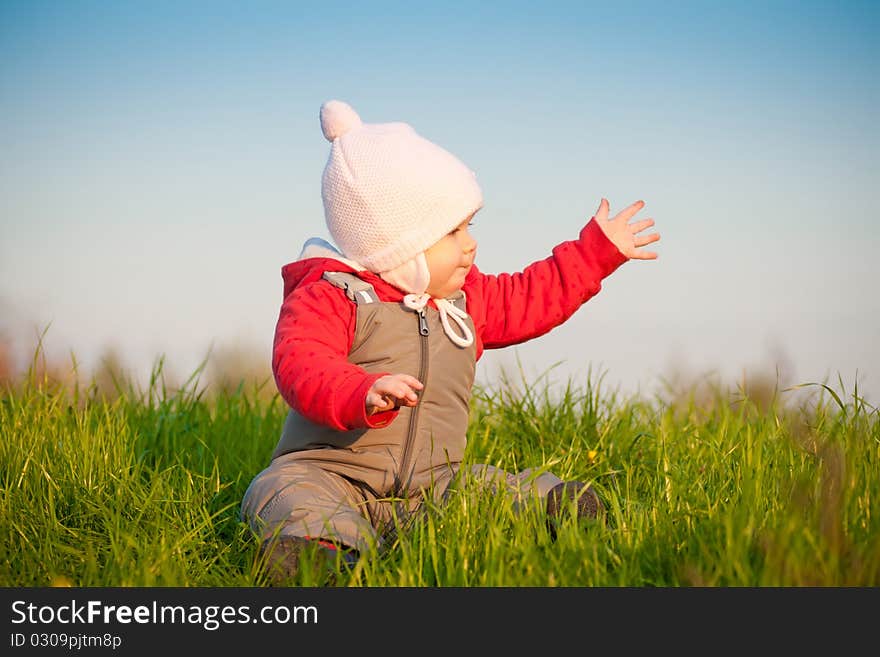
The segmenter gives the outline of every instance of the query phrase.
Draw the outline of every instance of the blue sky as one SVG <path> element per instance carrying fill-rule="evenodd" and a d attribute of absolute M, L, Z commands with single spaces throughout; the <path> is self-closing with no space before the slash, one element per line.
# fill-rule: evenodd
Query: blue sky
<path fill-rule="evenodd" d="M 646 392 L 676 368 L 693 376 L 716 371 L 725 381 L 780 366 L 790 383 L 842 378 L 849 391 L 856 380 L 869 401 L 880 402 L 880 309 L 877 222 L 869 190 L 880 187 L 877 126 L 880 7 L 877 3 L 531 3 L 361 3 L 0 2 L 0 337 L 12 338 L 26 358 L 37 326 L 49 325 L 47 351 L 92 365 L 109 344 L 143 372 L 163 353 L 173 370 L 186 375 L 204 358 L 210 345 L 239 345 L 268 360 L 281 294 L 280 270 L 309 236 L 325 236 L 319 180 L 330 147 L 319 131 L 318 107 L 331 97 L 348 101 L 366 122 L 406 121 L 476 170 L 486 201 L 474 224 L 484 272 L 515 271 L 544 256 L 561 240 L 572 239 L 606 196 L 614 212 L 641 198 L 661 237 L 657 262 L 629 262 L 605 281 L 603 290 L 564 325 L 533 342 L 486 355 L 477 375 L 488 382 L 519 359 L 531 377 L 557 362 L 553 378 L 582 380 L 590 365 L 623 389 Z"/>

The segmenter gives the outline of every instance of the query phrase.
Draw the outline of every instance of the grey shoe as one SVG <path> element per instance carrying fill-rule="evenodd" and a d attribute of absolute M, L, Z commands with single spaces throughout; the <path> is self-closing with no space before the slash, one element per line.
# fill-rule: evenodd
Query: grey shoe
<path fill-rule="evenodd" d="M 282 585 L 295 578 L 303 565 L 302 555 L 305 550 L 314 550 L 320 558 L 313 561 L 323 562 L 324 572 L 314 573 L 317 578 L 324 578 L 334 572 L 337 555 L 343 568 L 352 568 L 357 561 L 358 555 L 356 550 L 322 539 L 317 539 L 294 536 L 281 536 L 263 541 L 259 550 L 260 558 L 264 562 L 269 582 L 273 585 Z"/>
<path fill-rule="evenodd" d="M 564 517 L 566 509 L 570 509 L 573 501 L 578 518 L 601 519 L 604 515 L 604 506 L 599 497 L 593 488 L 581 482 L 575 481 L 567 481 L 557 485 L 549 491 L 546 500 L 546 508 L 551 534 L 555 537 L 556 523 Z"/>

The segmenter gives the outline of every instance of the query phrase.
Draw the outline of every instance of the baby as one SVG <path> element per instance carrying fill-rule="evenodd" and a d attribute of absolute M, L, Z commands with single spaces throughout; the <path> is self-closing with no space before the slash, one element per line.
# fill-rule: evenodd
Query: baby
<path fill-rule="evenodd" d="M 277 386 L 290 410 L 269 465 L 252 480 L 242 502 L 242 517 L 262 538 L 261 549 L 276 583 L 296 573 L 302 550 L 307 544 L 350 561 L 379 547 L 402 518 L 417 509 L 428 494 L 438 501 L 465 476 L 476 477 L 489 490 L 542 498 L 551 518 L 574 499 L 578 514 L 596 518 L 603 506 L 593 489 L 577 481 L 564 482 L 550 472 L 511 474 L 486 464 L 459 471 L 465 452 L 470 395 L 477 361 L 485 350 L 513 345 L 541 336 L 562 323 L 601 289 L 601 281 L 629 259 L 655 259 L 658 255 L 640 248 L 660 239 L 658 234 L 638 235 L 655 223 L 650 218 L 628 223 L 644 205 L 640 200 L 610 219 L 606 199 L 576 239 L 558 244 L 549 256 L 514 274 L 485 275 L 475 265 L 477 245 L 469 226 L 484 202 L 475 174 L 452 154 L 421 136 L 407 123 L 365 124 L 348 103 L 332 100 L 321 105 L 320 125 L 332 148 L 321 179 L 326 225 L 339 250 L 317 237 L 307 241 L 298 260 L 283 267 L 284 294 L 275 334 L 272 366 Z"/>

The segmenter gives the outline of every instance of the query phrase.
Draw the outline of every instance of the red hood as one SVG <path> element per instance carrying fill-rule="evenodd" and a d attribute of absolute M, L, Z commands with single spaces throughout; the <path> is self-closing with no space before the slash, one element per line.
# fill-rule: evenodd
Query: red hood
<path fill-rule="evenodd" d="M 372 272 L 366 271 L 358 271 L 349 265 L 331 257 L 313 257 L 295 261 L 283 266 L 281 271 L 284 284 L 283 298 L 287 297 L 297 287 L 320 280 L 323 274 L 328 271 L 353 273 L 363 280 L 372 284 L 379 298 L 385 301 L 397 301 L 403 299 L 404 293 L 388 283 Z"/>

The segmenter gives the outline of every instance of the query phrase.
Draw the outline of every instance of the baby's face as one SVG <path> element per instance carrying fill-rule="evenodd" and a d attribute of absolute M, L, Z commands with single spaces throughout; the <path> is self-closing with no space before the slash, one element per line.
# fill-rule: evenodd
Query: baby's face
<path fill-rule="evenodd" d="M 430 281 L 426 292 L 436 298 L 446 298 L 462 288 L 466 277 L 474 261 L 477 244 L 469 232 L 469 228 L 473 213 L 454 229 L 425 251 L 425 256 L 430 276 Z"/>

